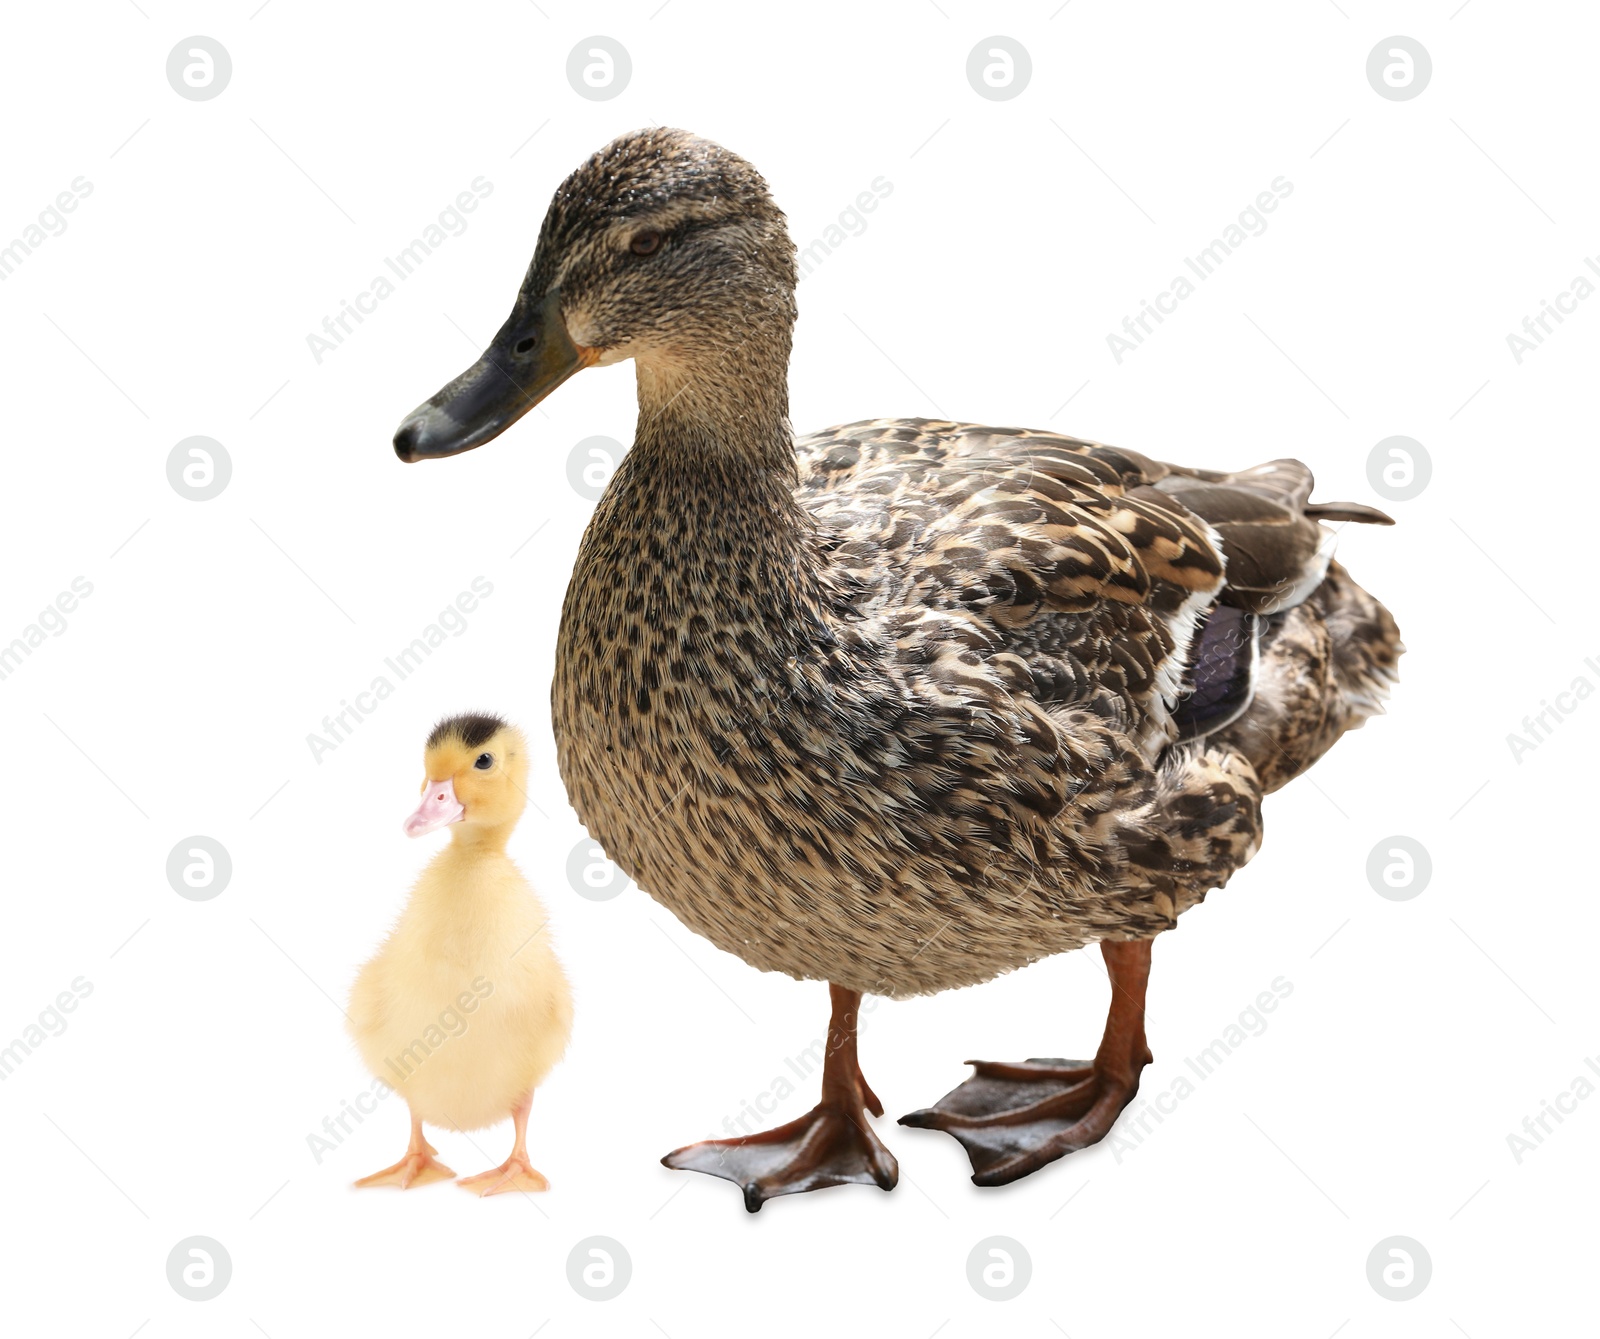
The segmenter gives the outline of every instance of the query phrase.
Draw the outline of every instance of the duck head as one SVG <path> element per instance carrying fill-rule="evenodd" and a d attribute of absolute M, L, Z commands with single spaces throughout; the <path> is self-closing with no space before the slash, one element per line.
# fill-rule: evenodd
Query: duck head
<path fill-rule="evenodd" d="M 625 134 L 594 155 L 560 185 L 546 213 L 533 259 L 509 317 L 479 360 L 406 417 L 394 438 L 395 452 L 405 462 L 457 454 L 491 441 L 581 368 L 636 359 L 642 405 L 679 395 L 760 358 L 777 360 L 781 384 L 794 319 L 795 251 L 782 214 L 755 168 L 725 148 L 681 130 L 658 128 Z"/>
<path fill-rule="evenodd" d="M 425 750 L 425 779 L 419 808 L 405 820 L 404 832 L 413 838 L 452 824 L 456 839 L 480 837 L 488 833 L 509 833 L 525 807 L 528 766 L 526 741 L 520 731 L 494 715 L 466 714 L 439 721 L 428 738 Z"/>

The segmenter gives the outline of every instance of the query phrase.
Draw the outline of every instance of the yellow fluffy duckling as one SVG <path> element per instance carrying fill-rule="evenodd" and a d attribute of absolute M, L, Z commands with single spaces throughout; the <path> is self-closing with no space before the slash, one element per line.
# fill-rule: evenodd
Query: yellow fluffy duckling
<path fill-rule="evenodd" d="M 504 848 L 524 808 L 528 761 L 522 732 L 494 716 L 471 714 L 440 721 L 426 741 L 423 800 L 404 828 L 414 838 L 448 825 L 453 839 L 422 871 L 399 922 L 353 986 L 349 1011 L 351 1031 L 370 1070 L 404 1096 L 411 1114 L 410 1145 L 401 1161 L 355 1184 L 413 1186 L 454 1177 L 422 1135 L 423 1122 L 463 1130 L 481 1129 L 511 1115 L 516 1130 L 513 1150 L 502 1166 L 458 1182 L 478 1194 L 544 1190 L 549 1182 L 528 1162 L 526 1128 L 534 1090 L 564 1053 L 571 1030 L 572 1006 L 568 982 L 551 945 L 544 908 Z"/>

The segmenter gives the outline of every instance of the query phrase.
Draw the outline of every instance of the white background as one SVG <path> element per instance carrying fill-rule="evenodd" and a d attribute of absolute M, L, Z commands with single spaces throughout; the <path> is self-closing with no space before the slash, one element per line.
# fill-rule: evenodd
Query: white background
<path fill-rule="evenodd" d="M 5 1329 L 18 1334 L 303 1336 L 377 1332 L 524 1335 L 944 1334 L 1517 1335 L 1589 1328 L 1599 1099 L 1585 1101 L 1518 1163 L 1506 1140 L 1600 1053 L 1593 988 L 1592 697 L 1518 762 L 1506 735 L 1593 667 L 1593 379 L 1600 301 L 1580 307 L 1519 366 L 1505 340 L 1600 249 L 1593 157 L 1595 17 L 1584 6 L 1434 3 L 815 5 L 484 3 L 455 7 L 105 1 L 8 16 L 2 237 L 15 237 L 78 175 L 93 194 L 0 285 L 7 443 L 1 643 L 82 575 L 94 592 L 0 687 L 6 853 L 0 1041 L 10 1041 L 79 976 L 93 993 L 0 1084 Z M 389 445 L 400 417 L 473 359 L 509 309 L 553 187 L 613 134 L 656 121 L 694 128 L 751 158 L 807 243 L 881 175 L 893 193 L 804 283 L 792 383 L 797 428 L 903 413 L 1059 428 L 1189 464 L 1232 468 L 1291 453 L 1314 466 L 1321 496 L 1385 504 L 1401 524 L 1344 533 L 1342 559 L 1397 615 L 1409 647 L 1393 707 L 1270 803 L 1261 856 L 1155 948 L 1145 1098 L 1161 1093 L 1278 976 L 1294 988 L 1273 1016 L 1138 1146 L 1083 1151 L 1005 1190 L 978 1190 L 953 1139 L 879 1123 L 902 1168 L 893 1195 L 857 1186 L 775 1201 L 750 1218 L 732 1185 L 656 1163 L 760 1095 L 825 1028 L 824 987 L 757 973 L 693 936 L 637 889 L 597 903 L 568 884 L 567 858 L 582 837 L 555 774 L 547 702 L 559 603 L 590 505 L 568 485 L 568 452 L 586 436 L 631 437 L 632 369 L 589 372 L 492 446 L 451 462 L 400 466 Z M 553 1190 L 480 1202 L 445 1184 L 404 1194 L 347 1189 L 404 1148 L 405 1111 L 391 1098 L 318 1164 L 306 1138 L 368 1084 L 337 1009 L 438 838 L 405 842 L 426 729 L 439 714 L 476 706 L 514 716 L 534 741 L 533 799 L 512 849 L 548 903 L 578 1000 L 572 1050 L 535 1100 L 530 1150 Z M 1093 950 L 950 995 L 871 1009 L 861 1058 L 892 1119 L 954 1087 L 966 1058 L 1092 1054 L 1107 996 Z M 1120 366 L 1104 339 L 1279 175 L 1295 187 L 1269 223 Z M 468 626 L 319 763 L 306 738 L 478 575 L 494 585 Z M 305 340 L 480 175 L 494 187 L 471 220 L 319 365 Z M 1366 478 L 1368 452 L 1393 433 L 1425 443 L 1434 478 L 1413 502 L 1385 503 Z M 1415 101 L 1385 101 L 1366 82 L 1367 52 L 1399 33 L 1432 53 L 1433 82 Z M 625 44 L 633 80 L 613 101 L 584 100 L 566 82 L 567 52 L 594 32 Z M 193 33 L 225 45 L 234 75 L 214 101 L 184 101 L 165 80 L 167 52 Z M 980 99 L 964 75 L 969 50 L 995 32 L 1029 49 L 1032 83 L 1012 101 Z M 214 901 L 181 900 L 164 875 L 169 850 L 194 833 L 227 847 L 233 880 Z M 185 1300 L 166 1281 L 167 1252 L 195 1233 L 224 1243 L 234 1275 L 215 1301 Z M 167 453 L 195 433 L 224 443 L 234 476 L 216 500 L 190 502 L 167 483 Z M 1367 1283 L 1368 1251 L 1395 1233 L 1424 1244 L 1434 1275 L 1415 1301 L 1392 1302 Z M 1433 879 L 1412 901 L 1380 899 L 1364 873 L 1370 850 L 1395 833 L 1426 846 Z M 591 1302 L 567 1283 L 567 1253 L 590 1234 L 624 1244 L 633 1280 L 616 1300 Z M 1015 1301 L 991 1302 L 967 1283 L 967 1254 L 991 1234 L 1023 1244 L 1034 1276 Z M 498 1164 L 511 1133 L 434 1137 L 458 1173 Z M 790 1120 L 815 1100 L 803 1087 L 774 1116 Z"/>

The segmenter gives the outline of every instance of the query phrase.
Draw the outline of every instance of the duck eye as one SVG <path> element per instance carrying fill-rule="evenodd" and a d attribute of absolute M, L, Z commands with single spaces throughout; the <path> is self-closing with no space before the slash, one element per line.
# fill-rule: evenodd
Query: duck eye
<path fill-rule="evenodd" d="M 657 251 L 662 241 L 662 234 L 655 230 L 645 230 L 635 235 L 630 242 L 630 249 L 634 255 L 647 256 Z"/>
<path fill-rule="evenodd" d="M 493 756 L 489 753 L 485 752 L 477 757 L 474 764 L 475 768 L 479 770 L 489 770 L 493 763 Z"/>

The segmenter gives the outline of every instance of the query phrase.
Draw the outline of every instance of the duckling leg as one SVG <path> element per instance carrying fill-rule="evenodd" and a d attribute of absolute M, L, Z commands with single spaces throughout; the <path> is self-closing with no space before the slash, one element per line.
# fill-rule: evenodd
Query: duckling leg
<path fill-rule="evenodd" d="M 884 1108 L 859 1071 L 856 1043 L 860 993 L 830 984 L 832 1010 L 822 1078 L 822 1101 L 807 1114 L 778 1128 L 744 1138 L 705 1141 L 681 1148 L 663 1157 L 663 1164 L 673 1169 L 694 1170 L 731 1180 L 741 1187 L 748 1212 L 755 1213 L 769 1198 L 843 1184 L 875 1184 L 888 1191 L 898 1183 L 898 1162 L 867 1125 L 866 1113 L 881 1117 Z"/>
<path fill-rule="evenodd" d="M 542 1191 L 548 1189 L 549 1183 L 543 1175 L 531 1166 L 526 1149 L 526 1128 L 531 1109 L 532 1091 L 512 1110 L 515 1133 L 513 1149 L 504 1163 L 499 1167 L 470 1177 L 462 1178 L 457 1184 L 482 1197 L 512 1191 Z"/>
<path fill-rule="evenodd" d="M 942 1130 L 956 1138 L 966 1149 L 974 1171 L 973 1182 L 984 1187 L 1012 1182 L 1061 1157 L 1102 1140 L 1137 1090 L 1141 1069 L 1152 1060 L 1144 1033 L 1145 996 L 1150 964 L 1150 941 L 1100 944 L 1112 986 L 1112 999 L 1102 1043 L 1093 1062 L 1037 1059 L 1012 1064 L 972 1061 L 976 1073 L 930 1108 L 901 1117 L 902 1125 Z"/>
<path fill-rule="evenodd" d="M 455 1173 L 436 1159 L 436 1150 L 424 1139 L 421 1119 L 413 1111 L 411 1134 L 406 1156 L 394 1165 L 354 1182 L 356 1188 L 385 1185 L 398 1185 L 402 1190 L 436 1181 L 454 1179 Z"/>

